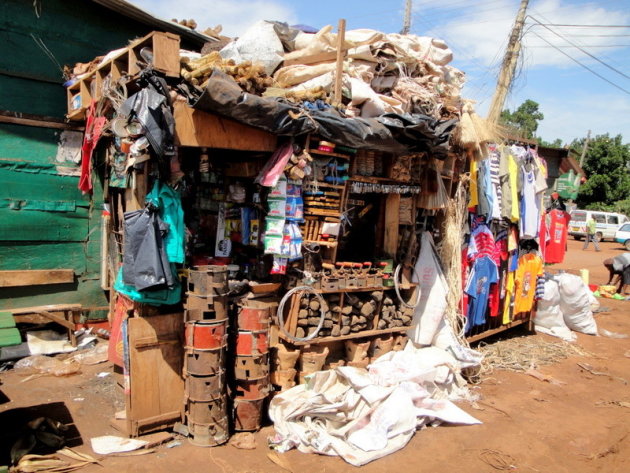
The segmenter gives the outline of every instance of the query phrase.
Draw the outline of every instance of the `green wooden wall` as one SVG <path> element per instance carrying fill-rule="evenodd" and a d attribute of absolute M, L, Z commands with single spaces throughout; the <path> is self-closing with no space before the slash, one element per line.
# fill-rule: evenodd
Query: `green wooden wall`
<path fill-rule="evenodd" d="M 0 123 L 0 270 L 73 268 L 76 274 L 75 283 L 0 289 L 0 309 L 14 308 L 47 304 L 80 303 L 88 308 L 107 307 L 107 301 L 100 287 L 100 224 L 102 204 L 101 188 L 96 182 L 94 196 L 84 195 L 77 189 L 78 177 L 59 174 L 56 160 L 60 130 Z M 58 117 L 64 117 L 66 110 L 66 94 L 59 65 L 87 62 L 96 56 L 125 45 L 131 39 L 145 35 L 153 28 L 122 16 L 92 2 L 81 0 L 44 0 L 36 3 L 42 7 L 38 18 L 32 0 L 0 0 L 0 110 Z M 93 310 L 90 318 L 101 318 L 106 311 Z"/>

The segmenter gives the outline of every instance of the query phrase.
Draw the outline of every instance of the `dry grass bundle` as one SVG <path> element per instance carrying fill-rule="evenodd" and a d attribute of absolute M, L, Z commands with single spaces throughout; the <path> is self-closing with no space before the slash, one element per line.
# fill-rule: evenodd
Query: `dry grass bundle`
<path fill-rule="evenodd" d="M 446 318 L 458 340 L 464 346 L 468 345 L 464 335 L 465 317 L 461 312 L 460 301 L 462 293 L 461 250 L 463 239 L 463 229 L 467 216 L 467 190 L 470 179 L 469 175 L 462 175 L 453 198 L 448 201 L 443 228 L 443 237 L 439 247 L 439 256 L 445 271 L 445 275 L 448 288 Z"/>
<path fill-rule="evenodd" d="M 474 114 L 474 110 L 470 102 L 465 102 L 462 111 L 460 121 L 455 131 L 455 139 L 459 142 L 462 147 L 475 149 L 478 148 L 481 141 L 471 115 L 471 111 Z"/>
<path fill-rule="evenodd" d="M 497 369 L 521 372 L 540 366 L 549 365 L 572 356 L 593 356 L 578 346 L 561 340 L 551 342 L 536 336 L 521 336 L 501 340 L 488 344 L 480 343 L 477 350 L 484 354 L 484 374 L 488 374 Z"/>

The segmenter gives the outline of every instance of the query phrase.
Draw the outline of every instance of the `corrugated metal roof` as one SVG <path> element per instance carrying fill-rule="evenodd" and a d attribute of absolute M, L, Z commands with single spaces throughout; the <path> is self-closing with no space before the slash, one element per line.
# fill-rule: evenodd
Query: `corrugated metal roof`
<path fill-rule="evenodd" d="M 123 0 L 91 0 L 95 3 L 140 22 L 164 31 L 177 34 L 183 39 L 193 43 L 200 47 L 207 42 L 212 41 L 217 41 L 216 39 L 208 36 L 184 26 L 178 24 L 172 21 L 161 19 L 142 9 Z"/>

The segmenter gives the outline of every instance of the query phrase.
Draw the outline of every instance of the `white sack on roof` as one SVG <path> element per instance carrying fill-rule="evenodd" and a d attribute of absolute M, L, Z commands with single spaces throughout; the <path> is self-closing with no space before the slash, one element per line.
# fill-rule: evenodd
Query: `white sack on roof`
<path fill-rule="evenodd" d="M 229 43 L 220 52 L 221 57 L 228 59 L 233 59 L 237 64 L 246 61 L 263 64 L 268 75 L 271 75 L 277 67 L 283 60 L 283 46 L 274 29 L 274 24 L 264 21 L 259 21 L 246 31 L 237 41 Z"/>
<path fill-rule="evenodd" d="M 287 88 L 297 85 L 335 70 L 336 66 L 334 62 L 314 65 L 294 65 L 282 67 L 274 74 L 274 78 L 278 85 L 283 88 Z"/>
<path fill-rule="evenodd" d="M 340 456 L 353 466 L 360 466 L 399 450 L 407 444 L 417 428 L 442 422 L 461 424 L 479 424 L 480 422 L 446 399 L 451 391 L 458 397 L 462 397 L 462 389 L 456 387 L 456 376 L 460 368 L 458 361 L 445 351 L 435 348 L 416 349 L 410 342 L 403 351 L 391 352 L 381 357 L 366 370 L 352 367 L 339 367 L 334 370 L 316 372 L 309 377 L 308 384 L 300 385 L 278 395 L 271 402 L 269 411 L 276 433 L 271 442 L 276 449 L 283 452 L 295 447 L 302 452 Z"/>

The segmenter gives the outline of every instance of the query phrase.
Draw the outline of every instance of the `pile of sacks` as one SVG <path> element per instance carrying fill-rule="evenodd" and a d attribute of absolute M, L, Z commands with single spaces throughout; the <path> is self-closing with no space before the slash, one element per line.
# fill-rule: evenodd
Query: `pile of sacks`
<path fill-rule="evenodd" d="M 444 42 L 435 38 L 412 35 L 389 34 L 367 29 L 346 31 L 344 46 L 346 53 L 343 70 L 343 91 L 345 98 L 347 116 L 369 118 L 389 113 L 415 113 L 437 118 L 452 118 L 460 108 L 460 93 L 464 83 L 464 73 L 449 65 L 454 55 Z M 273 83 L 262 95 L 292 99 L 314 96 L 330 103 L 335 77 L 337 36 L 328 25 L 315 34 L 306 33 L 277 22 L 261 21 L 256 24 L 241 37 L 225 46 L 220 52 L 221 57 L 231 60 L 238 64 L 248 61 L 262 65 L 266 74 L 273 77 Z"/>
<path fill-rule="evenodd" d="M 558 337 L 568 341 L 575 341 L 577 337 L 573 331 L 592 335 L 598 335 L 597 325 L 593 316 L 593 311 L 599 307 L 599 303 L 590 290 L 580 277 L 567 273 L 563 273 L 547 279 L 544 286 L 544 297 L 538 301 L 538 306 L 534 322 L 537 331 Z"/>

